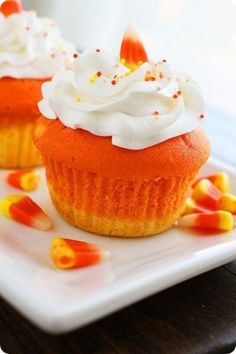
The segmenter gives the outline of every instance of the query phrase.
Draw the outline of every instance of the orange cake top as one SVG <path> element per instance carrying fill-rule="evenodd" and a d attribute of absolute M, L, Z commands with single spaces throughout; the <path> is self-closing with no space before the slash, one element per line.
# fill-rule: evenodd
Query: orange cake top
<path fill-rule="evenodd" d="M 206 161 L 210 152 L 210 148 L 208 138 L 200 127 L 192 132 L 170 139 L 146 149 L 140 150 L 130 150 L 111 145 L 111 137 L 99 137 L 81 129 L 73 129 L 65 127 L 58 119 L 53 121 L 40 117 L 35 135 L 35 141 L 37 146 L 44 156 L 65 164 L 69 167 L 100 174 L 109 177 L 119 177 L 147 179 L 157 176 L 167 177 L 170 176 L 179 176 L 194 172 L 200 168 Z"/>

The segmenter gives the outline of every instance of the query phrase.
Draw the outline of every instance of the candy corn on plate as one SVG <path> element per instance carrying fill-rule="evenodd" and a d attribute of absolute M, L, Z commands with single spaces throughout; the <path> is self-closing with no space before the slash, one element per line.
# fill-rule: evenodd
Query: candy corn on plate
<path fill-rule="evenodd" d="M 187 199 L 184 212 L 171 229 L 157 236 L 136 239 L 112 238 L 93 235 L 71 226 L 60 217 L 51 203 L 46 186 L 43 169 L 30 169 L 18 171 L 0 170 L 0 294 L 29 320 L 44 330 L 51 333 L 62 333 L 75 329 L 154 293 L 199 274 L 226 263 L 236 258 L 236 169 L 212 160 L 205 165 L 199 177 L 194 183 Z"/>

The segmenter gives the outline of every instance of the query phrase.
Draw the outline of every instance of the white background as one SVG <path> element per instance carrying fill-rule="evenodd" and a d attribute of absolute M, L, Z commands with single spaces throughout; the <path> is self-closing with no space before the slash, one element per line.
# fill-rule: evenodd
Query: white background
<path fill-rule="evenodd" d="M 200 85 L 208 105 L 231 116 L 236 116 L 236 1 L 232 0 L 23 0 L 25 7 L 38 9 L 39 13 L 53 17 L 57 19 L 66 37 L 74 41 L 79 48 L 94 46 L 104 47 L 118 53 L 119 45 L 125 25 L 130 24 L 137 26 L 144 40 L 149 56 L 155 59 L 165 58 L 170 61 L 177 70 L 184 71 L 194 77 Z"/>

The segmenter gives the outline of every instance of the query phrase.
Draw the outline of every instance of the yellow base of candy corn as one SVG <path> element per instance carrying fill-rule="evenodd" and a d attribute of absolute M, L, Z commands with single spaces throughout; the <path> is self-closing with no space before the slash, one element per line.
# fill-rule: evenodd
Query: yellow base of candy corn
<path fill-rule="evenodd" d="M 25 196 L 23 195 L 10 195 L 5 197 L 0 200 L 0 212 L 5 216 L 11 218 L 11 216 L 9 212 L 11 205 L 17 202 L 22 198 Z"/>
<path fill-rule="evenodd" d="M 226 193 L 220 198 L 219 203 L 219 209 L 220 209 L 228 211 L 232 213 L 236 213 L 236 196 L 233 195 L 229 193 Z"/>

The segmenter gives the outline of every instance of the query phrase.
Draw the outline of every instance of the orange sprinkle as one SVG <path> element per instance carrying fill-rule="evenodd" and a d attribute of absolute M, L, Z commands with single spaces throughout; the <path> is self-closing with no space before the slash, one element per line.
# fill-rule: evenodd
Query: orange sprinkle
<path fill-rule="evenodd" d="M 112 80 L 111 83 L 112 85 L 116 85 L 116 80 Z"/>
<path fill-rule="evenodd" d="M 177 91 L 177 95 L 181 95 L 183 93 L 181 91 Z"/>
<path fill-rule="evenodd" d="M 78 58 L 78 53 L 74 53 L 73 56 L 73 58 L 76 58 L 74 59 Z"/>
<path fill-rule="evenodd" d="M 96 75 L 99 77 L 103 74 L 102 73 L 101 71 L 97 71 Z"/>
<path fill-rule="evenodd" d="M 176 95 L 175 93 L 173 96 L 174 99 L 177 99 L 178 97 L 177 93 Z"/>

